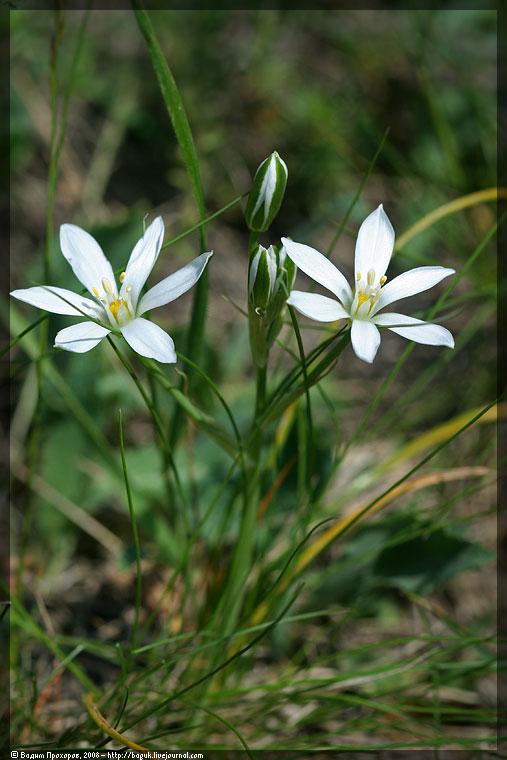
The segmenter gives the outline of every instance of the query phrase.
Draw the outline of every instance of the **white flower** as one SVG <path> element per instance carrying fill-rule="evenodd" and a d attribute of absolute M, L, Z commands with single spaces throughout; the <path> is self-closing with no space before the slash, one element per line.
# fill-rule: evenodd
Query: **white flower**
<path fill-rule="evenodd" d="M 393 251 L 395 235 L 392 226 L 381 205 L 363 221 L 358 233 L 355 251 L 355 289 L 351 289 L 343 274 L 323 255 L 311 247 L 282 238 L 287 253 L 299 269 L 332 292 L 339 300 L 335 300 L 322 295 L 292 290 L 287 301 L 305 316 L 325 323 L 345 318 L 351 322 L 351 338 L 353 349 L 359 358 L 369 363 L 373 362 L 380 343 L 380 334 L 377 326 L 385 327 L 410 340 L 424 344 L 454 347 L 454 340 L 451 333 L 444 327 L 398 313 L 378 313 L 381 309 L 395 301 L 416 294 L 434 286 L 444 278 L 456 272 L 452 269 L 439 266 L 418 267 L 403 273 L 387 283 L 385 274 Z"/>
<path fill-rule="evenodd" d="M 118 291 L 111 265 L 94 238 L 78 226 L 66 223 L 60 227 L 60 243 L 63 254 L 71 266 L 76 276 L 92 295 L 92 299 L 62 288 L 50 286 L 39 286 L 10 292 L 13 297 L 49 312 L 75 316 L 89 316 L 120 332 L 133 350 L 141 355 L 165 363 L 175 363 L 177 359 L 172 338 L 157 325 L 141 317 L 145 312 L 173 301 L 196 284 L 213 252 L 204 253 L 182 268 L 164 279 L 150 289 L 140 298 L 141 291 L 158 257 L 164 237 L 164 224 L 161 217 L 157 217 L 134 247 L 125 271 L 120 276 L 121 287 Z M 61 330 L 56 334 L 54 347 L 82 354 L 95 347 L 111 330 L 92 321 L 86 320 Z"/>

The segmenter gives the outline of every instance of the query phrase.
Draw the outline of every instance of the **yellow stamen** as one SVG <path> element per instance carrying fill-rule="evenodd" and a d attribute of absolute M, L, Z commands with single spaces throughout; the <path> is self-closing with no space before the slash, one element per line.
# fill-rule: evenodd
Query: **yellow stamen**
<path fill-rule="evenodd" d="M 368 296 L 362 292 L 360 292 L 357 297 L 358 299 L 358 305 L 356 309 L 356 316 L 361 306 L 368 300 Z"/>
<path fill-rule="evenodd" d="M 119 279 L 121 284 L 124 280 L 126 275 L 125 271 L 121 273 Z"/>
<path fill-rule="evenodd" d="M 92 288 L 92 291 L 96 298 L 99 298 L 99 293 L 97 289 L 97 288 L 93 287 L 95 288 Z"/>
<path fill-rule="evenodd" d="M 122 302 L 118 299 L 116 299 L 109 304 L 110 311 L 111 311 L 118 325 L 118 312 Z"/>
<path fill-rule="evenodd" d="M 370 287 L 373 286 L 375 279 L 375 271 L 372 269 L 371 268 L 368 272 L 367 277 L 367 282 Z"/>
<path fill-rule="evenodd" d="M 127 286 L 126 289 L 126 291 L 127 293 L 131 291 L 131 286 Z"/>
<path fill-rule="evenodd" d="M 383 286 L 387 280 L 387 277 L 385 275 L 380 278 L 380 285 Z"/>
<path fill-rule="evenodd" d="M 106 294 L 110 295 L 113 294 L 113 290 L 111 285 L 108 279 L 103 277 L 102 281 L 102 285 Z"/>
<path fill-rule="evenodd" d="M 357 273 L 357 281 L 360 281 L 361 279 L 361 275 L 359 271 Z"/>
<path fill-rule="evenodd" d="M 132 314 L 129 308 L 127 301 L 124 299 L 116 299 L 109 304 L 110 311 L 111 311 L 118 325 L 119 324 L 118 315 L 119 310 L 122 305 L 126 308 L 130 318 L 132 318 Z"/>

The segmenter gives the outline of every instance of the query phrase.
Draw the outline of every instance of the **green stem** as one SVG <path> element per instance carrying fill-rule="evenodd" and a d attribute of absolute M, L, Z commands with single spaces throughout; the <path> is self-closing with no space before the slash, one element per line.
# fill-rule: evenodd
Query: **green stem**
<path fill-rule="evenodd" d="M 266 398 L 266 366 L 256 367 L 256 398 L 253 424 L 246 451 L 244 502 L 240 530 L 225 586 L 214 614 L 214 620 L 218 621 L 219 635 L 227 637 L 234 632 L 238 621 L 246 590 L 246 584 L 251 567 L 257 511 L 260 499 L 260 476 L 261 472 L 260 459 L 262 447 L 262 427 L 257 423 L 264 410 Z M 221 656 L 220 650 L 216 649 L 212 654 L 210 664 L 213 673 Z M 200 697 L 203 702 L 211 683 L 207 682 Z"/>
<path fill-rule="evenodd" d="M 252 231 L 250 232 L 249 241 L 249 255 L 251 255 L 258 244 L 258 232 L 256 231 Z"/>
<path fill-rule="evenodd" d="M 188 527 L 186 523 L 188 519 L 185 496 L 177 470 L 173 458 L 169 442 L 166 437 L 163 425 L 159 414 L 134 371 L 114 342 L 108 334 L 107 339 L 121 362 L 136 385 L 151 415 L 160 440 L 164 459 L 164 466 L 172 471 L 174 476 L 175 481 L 182 508 L 181 510 L 185 524 L 185 529 L 188 533 Z"/>
<path fill-rule="evenodd" d="M 310 387 L 314 385 L 332 369 L 332 365 L 337 359 L 350 341 L 350 330 L 347 330 L 341 338 L 326 355 L 316 367 L 307 374 L 307 382 L 300 385 L 290 391 L 288 386 L 285 392 L 277 403 L 271 402 L 266 409 L 259 420 L 257 425 L 266 425 L 277 419 L 281 415 L 285 409 L 293 403 Z"/>
<path fill-rule="evenodd" d="M 251 559 L 253 551 L 256 517 L 260 496 L 261 457 L 263 430 L 258 422 L 264 410 L 266 395 L 266 366 L 256 368 L 256 400 L 253 427 L 254 432 L 250 437 L 249 443 L 246 451 L 247 455 L 245 500 L 239 535 L 228 576 L 227 584 L 219 604 L 218 612 L 221 616 L 220 629 L 221 635 L 228 635 L 234 631 L 239 615 L 245 594 L 246 583 L 251 566 Z"/>
<path fill-rule="evenodd" d="M 130 516 L 135 547 L 136 559 L 136 585 L 135 614 L 131 637 L 130 656 L 136 645 L 136 641 L 139 623 L 139 615 L 141 600 L 141 556 L 139 539 L 135 517 L 126 461 L 124 447 L 122 420 L 122 412 L 120 408 L 119 413 L 119 429 L 121 457 Z"/>
<path fill-rule="evenodd" d="M 266 366 L 261 367 L 257 367 L 256 374 L 256 392 L 255 415 L 254 420 L 257 421 L 264 410 L 266 397 Z"/>
<path fill-rule="evenodd" d="M 289 312 L 297 342 L 301 365 L 305 390 L 307 410 L 306 418 L 307 422 L 305 430 L 305 445 L 306 453 L 303 470 L 304 472 L 304 482 L 309 495 L 311 487 L 311 478 L 313 470 L 313 429 L 311 403 L 308 379 L 308 375 L 303 345 L 301 335 L 293 306 L 288 306 Z"/>

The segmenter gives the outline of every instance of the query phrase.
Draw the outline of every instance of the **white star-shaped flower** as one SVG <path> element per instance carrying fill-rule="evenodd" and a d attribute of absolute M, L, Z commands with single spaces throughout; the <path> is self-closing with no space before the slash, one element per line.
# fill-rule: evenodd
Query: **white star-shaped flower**
<path fill-rule="evenodd" d="M 453 335 L 444 327 L 398 313 L 378 313 L 386 306 L 400 299 L 417 294 L 432 287 L 448 276 L 455 273 L 454 269 L 437 266 L 422 266 L 405 272 L 388 282 L 385 274 L 393 252 L 395 233 L 381 203 L 363 222 L 358 233 L 355 251 L 355 286 L 352 290 L 344 276 L 325 256 L 309 246 L 282 237 L 287 254 L 301 271 L 332 292 L 338 300 L 321 295 L 294 290 L 290 293 L 287 303 L 309 318 L 324 322 L 346 319 L 351 323 L 351 338 L 353 349 L 359 358 L 369 363 L 373 362 L 380 343 L 380 333 L 377 326 L 385 327 L 410 340 L 424 344 L 454 347 Z"/>
<path fill-rule="evenodd" d="M 140 297 L 142 289 L 157 260 L 164 239 L 164 224 L 161 217 L 157 217 L 134 247 L 125 271 L 120 276 L 121 287 L 118 291 L 111 265 L 96 240 L 80 227 L 70 224 L 63 224 L 60 229 L 60 243 L 62 252 L 77 277 L 93 297 L 92 299 L 62 288 L 51 286 L 40 286 L 11 291 L 12 296 L 29 304 L 56 314 L 90 317 L 112 327 L 102 326 L 91 320 L 83 321 L 59 331 L 56 336 L 54 347 L 77 353 L 84 353 L 95 347 L 112 330 L 119 331 L 134 351 L 141 355 L 165 363 L 175 363 L 177 359 L 172 338 L 156 324 L 142 317 L 147 311 L 171 302 L 191 288 L 198 280 L 213 252 L 204 253 L 182 268 L 161 281 Z"/>

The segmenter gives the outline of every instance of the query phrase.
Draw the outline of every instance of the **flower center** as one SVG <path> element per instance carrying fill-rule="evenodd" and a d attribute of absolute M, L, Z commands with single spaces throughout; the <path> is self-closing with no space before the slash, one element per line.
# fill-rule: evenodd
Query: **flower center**
<path fill-rule="evenodd" d="M 357 286 L 354 300 L 351 311 L 356 318 L 367 318 L 381 291 L 382 287 L 388 279 L 385 275 L 380 277 L 378 286 L 376 283 L 376 274 L 374 269 L 370 269 L 367 273 L 366 282 L 364 282 L 359 271 L 356 274 Z M 369 301 L 369 307 L 363 306 Z"/>
<path fill-rule="evenodd" d="M 105 310 L 110 322 L 113 327 L 117 326 L 121 326 L 132 319 L 134 310 L 132 304 L 130 295 L 131 287 L 122 288 L 126 297 L 117 298 L 114 293 L 113 288 L 110 282 L 107 278 L 102 278 L 101 285 L 101 293 L 95 286 L 92 292 L 101 303 Z M 120 277 L 121 283 L 125 278 L 125 271 Z"/>

